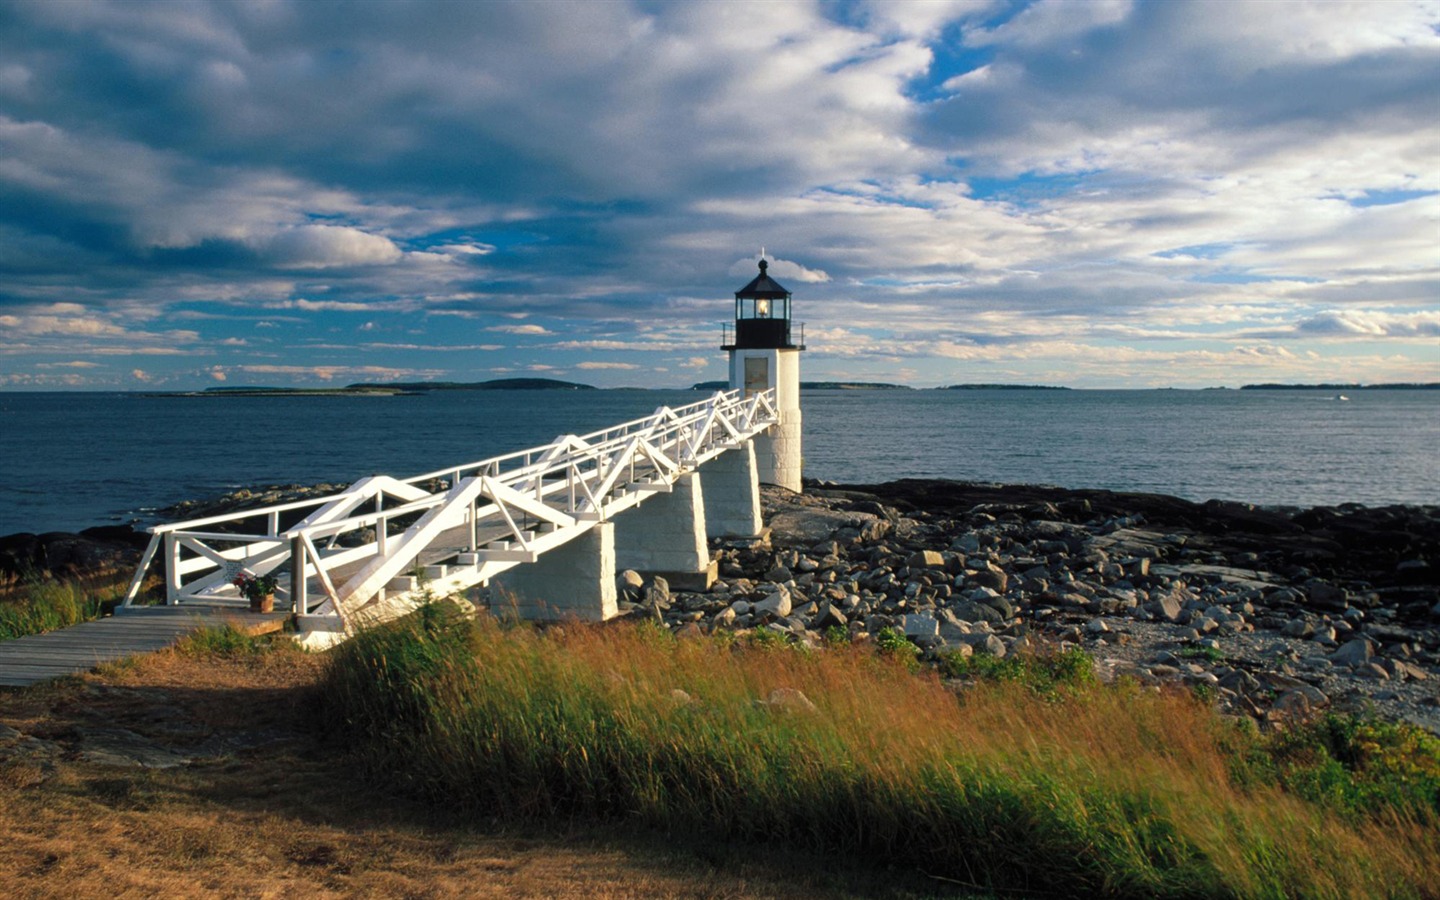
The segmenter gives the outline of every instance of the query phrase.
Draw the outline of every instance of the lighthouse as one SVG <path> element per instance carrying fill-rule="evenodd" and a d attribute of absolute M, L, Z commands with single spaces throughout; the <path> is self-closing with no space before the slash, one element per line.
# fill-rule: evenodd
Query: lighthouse
<path fill-rule="evenodd" d="M 768 263 L 762 254 L 758 275 L 735 294 L 735 317 L 733 339 L 721 345 L 729 353 L 729 386 L 742 391 L 745 397 L 774 388 L 778 422 L 769 432 L 754 439 L 758 480 L 799 492 L 801 488 L 802 448 L 799 365 L 800 353 L 805 350 L 802 325 L 798 343 L 792 331 L 791 314 L 791 293 L 768 275 Z"/>

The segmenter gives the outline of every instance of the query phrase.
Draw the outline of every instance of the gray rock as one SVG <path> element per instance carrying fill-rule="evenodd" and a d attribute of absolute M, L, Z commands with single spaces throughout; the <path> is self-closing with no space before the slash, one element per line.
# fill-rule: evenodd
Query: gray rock
<path fill-rule="evenodd" d="M 777 589 L 762 599 L 753 604 L 752 610 L 755 615 L 768 615 L 777 618 L 782 618 L 790 614 L 792 606 L 792 600 L 790 590 L 781 584 Z"/>
<path fill-rule="evenodd" d="M 768 707 L 784 713 L 803 713 L 808 714 L 818 712 L 818 708 L 803 692 L 793 688 L 778 688 L 770 692 L 765 702 Z"/>
<path fill-rule="evenodd" d="M 1277 696 L 1272 708 L 1281 712 L 1303 715 L 1329 706 L 1330 698 L 1318 688 L 1307 684 L 1302 684 L 1295 687 L 1285 690 Z"/>
<path fill-rule="evenodd" d="M 621 599 L 629 600 L 633 602 L 639 598 L 644 586 L 644 581 L 641 575 L 634 570 L 628 569 L 619 573 L 616 577 L 617 591 Z"/>
<path fill-rule="evenodd" d="M 1292 619 L 1287 621 L 1282 631 L 1285 635 L 1298 638 L 1303 638 L 1308 637 L 1314 634 L 1314 628 L 1310 623 L 1302 619 Z"/>
<path fill-rule="evenodd" d="M 933 550 L 922 550 L 911 555 L 907 560 L 906 564 L 913 569 L 945 569 L 945 561 L 941 553 Z"/>
<path fill-rule="evenodd" d="M 928 637 L 935 637 L 939 635 L 939 622 L 935 617 L 928 614 L 908 614 L 903 617 L 903 631 L 906 636 L 915 638 Z"/>
<path fill-rule="evenodd" d="M 986 568 L 968 573 L 967 580 L 978 587 L 989 589 L 1001 594 L 1008 588 L 1008 577 L 1004 571 L 999 569 L 991 564 L 987 564 Z"/>
<path fill-rule="evenodd" d="M 955 539 L 951 545 L 951 549 L 963 553 L 971 554 L 978 553 L 981 549 L 981 545 L 978 536 L 973 533 L 968 533 Z"/>
<path fill-rule="evenodd" d="M 1344 589 L 1319 580 L 1313 580 L 1306 583 L 1304 587 L 1309 601 L 1313 605 L 1325 609 L 1342 612 L 1348 606 L 1349 594 Z"/>
<path fill-rule="evenodd" d="M 1004 619 L 1008 620 L 1016 615 L 1016 605 L 1006 597 L 1001 597 L 997 597 L 985 602 L 985 604 L 996 610 Z"/>
<path fill-rule="evenodd" d="M 769 582 L 782 583 L 792 580 L 794 574 L 789 568 L 782 565 L 778 565 L 768 570 L 764 576 L 764 580 Z"/>
<path fill-rule="evenodd" d="M 1183 608 L 1181 601 L 1177 596 L 1171 594 L 1154 601 L 1147 605 L 1147 609 L 1154 615 L 1165 621 L 1173 623 L 1179 621 Z"/>
<path fill-rule="evenodd" d="M 962 658 L 968 658 L 973 655 L 974 649 L 970 644 L 958 639 L 950 639 L 946 638 L 946 652 L 956 654 Z"/>
<path fill-rule="evenodd" d="M 1328 657 L 1333 665 L 1356 667 L 1367 665 L 1374 654 L 1372 646 L 1368 640 L 1362 638 L 1349 641 L 1343 645 Z"/>
<path fill-rule="evenodd" d="M 662 609 L 669 606 L 671 601 L 671 595 L 668 582 L 662 576 L 653 576 L 645 587 L 640 603 L 645 606 Z"/>
<path fill-rule="evenodd" d="M 1007 652 L 1006 644 L 997 636 L 991 635 L 973 636 L 970 645 L 973 651 L 1003 659 Z"/>
<path fill-rule="evenodd" d="M 953 606 L 952 611 L 960 619 L 967 622 L 989 622 L 995 624 L 1002 624 L 1004 619 L 1000 612 L 987 604 L 969 600 L 965 600 Z"/>

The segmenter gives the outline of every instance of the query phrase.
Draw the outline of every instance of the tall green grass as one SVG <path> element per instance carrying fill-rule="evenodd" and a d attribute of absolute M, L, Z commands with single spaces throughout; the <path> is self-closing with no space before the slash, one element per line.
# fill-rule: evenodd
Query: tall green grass
<path fill-rule="evenodd" d="M 119 583 L 85 583 L 78 581 L 59 581 L 47 578 L 33 577 L 28 579 L 6 599 L 0 599 L 0 641 L 55 630 L 98 618 L 118 604 L 123 595 L 124 585 Z"/>
<path fill-rule="evenodd" d="M 1440 885 L 1440 835 L 1433 807 L 1386 807 L 1369 816 L 1351 817 L 1286 791 L 1270 768 L 1236 762 L 1261 749 L 1259 736 L 1236 730 L 1191 697 L 1103 687 L 1077 679 L 1072 691 L 1035 690 L 1022 679 L 983 682 L 957 697 L 932 673 L 912 674 L 903 660 L 855 647 L 805 653 L 756 648 L 715 640 L 676 640 L 659 628 L 569 627 L 542 632 L 462 620 L 442 604 L 400 622 L 367 631 L 332 653 L 325 682 L 327 726 L 357 749 L 356 761 L 371 777 L 446 804 L 512 817 L 582 816 L 636 821 L 672 832 L 770 841 L 915 867 L 927 873 L 990 888 L 1117 896 L 1428 896 Z M 801 691 L 815 706 L 767 701 L 783 687 Z"/>

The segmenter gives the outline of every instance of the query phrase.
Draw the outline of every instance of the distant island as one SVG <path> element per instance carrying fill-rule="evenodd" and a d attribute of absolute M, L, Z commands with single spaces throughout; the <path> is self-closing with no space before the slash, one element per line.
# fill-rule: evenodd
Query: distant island
<path fill-rule="evenodd" d="M 1331 391 L 1390 390 L 1433 390 L 1440 389 L 1440 382 L 1428 383 L 1381 383 L 1368 385 L 1355 383 L 1292 384 L 1268 383 L 1242 385 L 1239 390 L 1320 390 Z"/>
<path fill-rule="evenodd" d="M 799 386 L 803 390 L 914 390 L 910 386 L 889 383 L 836 381 L 802 381 Z M 694 384 L 691 389 L 699 391 L 729 390 L 729 383 L 725 381 L 708 381 Z"/>
<path fill-rule="evenodd" d="M 394 389 L 408 391 L 503 390 L 598 390 L 593 385 L 543 378 L 511 378 L 474 382 L 402 382 L 378 384 L 362 383 L 349 385 L 345 390 L 356 391 L 379 389 Z"/>
<path fill-rule="evenodd" d="M 432 391 L 497 390 L 598 390 L 591 385 L 541 378 L 514 378 L 475 382 L 426 382 L 358 383 L 336 388 L 299 388 L 268 386 L 215 386 L 202 391 L 156 392 L 146 396 L 185 397 L 364 396 L 375 397 L 411 396 Z"/>
<path fill-rule="evenodd" d="M 979 383 L 965 383 L 945 386 L 937 389 L 944 390 L 1043 390 L 1064 391 L 1071 390 L 1071 388 L 1059 386 L 1023 384 Z"/>

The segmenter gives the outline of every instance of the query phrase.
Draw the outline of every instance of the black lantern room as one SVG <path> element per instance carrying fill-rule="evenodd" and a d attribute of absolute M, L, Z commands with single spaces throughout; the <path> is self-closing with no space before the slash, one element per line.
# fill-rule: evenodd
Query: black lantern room
<path fill-rule="evenodd" d="M 792 342 L 791 325 L 791 293 L 767 274 L 768 262 L 762 257 L 759 262 L 759 274 L 743 288 L 735 293 L 735 324 L 734 341 L 725 343 L 721 349 L 804 349 L 803 341 L 799 344 Z"/>

